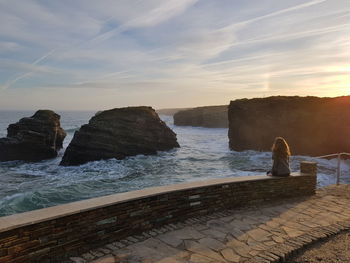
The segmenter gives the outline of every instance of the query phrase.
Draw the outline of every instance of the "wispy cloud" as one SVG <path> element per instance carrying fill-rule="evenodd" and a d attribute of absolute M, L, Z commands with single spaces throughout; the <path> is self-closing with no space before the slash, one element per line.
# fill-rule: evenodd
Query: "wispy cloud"
<path fill-rule="evenodd" d="M 30 72 L 27 72 L 29 73 L 25 73 L 15 77 L 14 78 L 9 80 L 3 85 L 2 84 L 2 89 L 4 90 L 9 88 L 18 81 L 27 77 L 31 76 L 34 73 Z"/>
<path fill-rule="evenodd" d="M 10 79 L 3 85 L 3 89 L 8 89 L 18 81 L 31 76 L 34 73 L 40 72 L 44 73 L 48 73 L 53 72 L 46 67 L 35 66 L 37 65 L 42 61 L 44 60 L 52 54 L 53 54 L 55 50 L 51 50 L 51 51 L 36 59 L 33 63 L 29 64 L 23 63 L 14 63 L 11 61 L 5 61 L 1 64 L 14 64 L 13 66 L 18 69 L 21 68 L 25 70 L 26 70 L 26 72 Z M 1 63 L 1 58 L 0 60 L 0 65 Z"/>
<path fill-rule="evenodd" d="M 122 1 L 106 0 L 100 1 L 88 0 L 43 2 L 35 0 L 0 1 L 0 106 L 19 105 L 32 108 L 39 107 L 45 95 L 45 101 L 56 105 L 57 98 L 70 94 L 60 107 L 73 108 L 101 108 L 129 104 L 151 104 L 157 107 L 185 106 L 226 103 L 233 98 L 281 94 L 338 95 L 347 93 L 346 87 L 350 82 L 347 76 L 350 56 L 350 20 L 348 0 L 287 0 L 281 1 L 269 0 L 239 1 L 183 0 Z M 29 91 L 24 98 L 20 93 L 25 91 Z M 84 90 L 84 100 L 80 97 Z"/>
<path fill-rule="evenodd" d="M 159 2 L 159 6 L 157 6 L 141 13 L 136 16 L 131 18 L 123 23 L 108 31 L 98 35 L 87 41 L 95 45 L 101 42 L 106 41 L 116 35 L 126 30 L 134 28 L 141 28 L 145 27 L 154 26 L 158 24 L 168 20 L 180 14 L 186 10 L 190 6 L 197 2 L 199 0 L 170 0 L 166 1 Z M 113 20 L 112 16 L 109 20 Z"/>
<path fill-rule="evenodd" d="M 247 20 L 230 25 L 228 28 L 234 28 L 248 25 L 249 24 L 258 22 L 262 20 L 271 18 L 282 15 L 288 13 L 311 7 L 312 6 L 320 4 L 325 2 L 329 0 L 313 0 L 307 2 L 289 7 L 260 16 L 255 17 Z"/>
<path fill-rule="evenodd" d="M 22 47 L 18 44 L 14 42 L 8 41 L 0 41 L 0 53 L 14 52 L 20 50 L 21 48 Z"/>
<path fill-rule="evenodd" d="M 64 52 L 71 50 L 73 51 L 82 46 L 89 44 L 93 46 L 103 41 L 106 41 L 113 36 L 131 28 L 145 27 L 157 25 L 157 24 L 170 19 L 175 16 L 185 11 L 190 6 L 199 0 L 169 0 L 171 1 L 162 2 L 157 6 L 144 13 L 140 13 L 139 16 L 132 18 L 124 23 L 106 32 L 97 34 L 97 35 L 91 38 L 65 47 L 60 49 L 56 48 L 41 56 L 34 61 L 31 65 L 34 66 L 44 61 L 49 58 L 58 51 Z M 36 14 L 40 19 L 58 22 L 57 18 L 51 13 L 44 10 L 44 8 L 33 2 L 31 7 L 32 15 Z M 27 77 L 31 76 L 33 72 L 29 71 L 24 73 L 9 80 L 4 85 L 5 89 L 9 88 L 18 81 Z M 104 23 L 112 21 L 114 17 L 109 17 Z M 38 15 L 39 12 L 43 15 Z"/>

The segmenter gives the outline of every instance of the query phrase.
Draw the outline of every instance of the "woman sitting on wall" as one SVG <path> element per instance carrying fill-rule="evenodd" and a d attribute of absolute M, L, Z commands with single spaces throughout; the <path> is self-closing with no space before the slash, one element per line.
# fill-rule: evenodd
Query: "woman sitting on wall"
<path fill-rule="evenodd" d="M 267 172 L 268 177 L 269 176 L 279 176 L 284 177 L 289 176 L 291 172 L 289 166 L 290 150 L 288 145 L 284 138 L 280 137 L 276 137 L 272 147 L 272 156 L 273 162 L 272 171 Z"/>

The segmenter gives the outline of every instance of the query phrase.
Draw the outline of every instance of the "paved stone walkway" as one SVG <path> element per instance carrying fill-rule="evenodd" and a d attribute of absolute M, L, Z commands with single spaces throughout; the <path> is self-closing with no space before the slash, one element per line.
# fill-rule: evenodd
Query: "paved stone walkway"
<path fill-rule="evenodd" d="M 350 185 L 338 185 L 318 190 L 316 195 L 305 199 L 296 199 L 253 207 L 231 210 L 197 218 L 190 219 L 182 223 L 167 225 L 159 229 L 155 229 L 144 233 L 138 236 L 133 236 L 126 239 L 89 252 L 77 257 L 71 258 L 69 262 L 83 263 L 87 262 L 94 263 L 179 263 L 250 262 L 282 262 L 293 253 L 315 241 L 350 228 Z"/>

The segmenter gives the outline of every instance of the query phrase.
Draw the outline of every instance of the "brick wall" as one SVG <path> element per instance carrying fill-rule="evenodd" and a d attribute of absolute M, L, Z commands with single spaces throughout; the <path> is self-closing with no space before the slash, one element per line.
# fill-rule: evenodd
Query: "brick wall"
<path fill-rule="evenodd" d="M 181 221 L 190 217 L 207 214 L 227 208 L 240 207 L 272 200 L 311 195 L 315 193 L 316 183 L 316 164 L 304 162 L 301 166 L 301 172 L 290 177 L 284 178 L 261 176 L 254 176 L 218 179 L 202 182 L 197 182 L 150 188 L 77 202 L 4 217 L 0 217 L 0 263 L 7 262 L 61 262 L 65 257 L 80 254 L 88 250 L 126 237 L 130 235 L 138 234 L 155 227 L 159 227 L 165 224 Z"/>

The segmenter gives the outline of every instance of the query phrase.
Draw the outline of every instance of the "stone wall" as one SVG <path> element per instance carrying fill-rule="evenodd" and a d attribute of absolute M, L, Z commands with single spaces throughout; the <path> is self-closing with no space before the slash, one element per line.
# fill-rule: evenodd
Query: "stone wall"
<path fill-rule="evenodd" d="M 158 187 L 107 196 L 24 213 L 0 218 L 0 263 L 19 262 L 62 262 L 65 257 L 82 254 L 86 251 L 114 241 L 171 223 L 182 221 L 190 217 L 209 214 L 216 211 L 266 202 L 272 200 L 311 195 L 315 193 L 316 183 L 316 163 L 305 163 L 301 164 L 301 172 L 290 177 L 282 178 L 262 176 L 255 176 L 228 178 Z"/>

